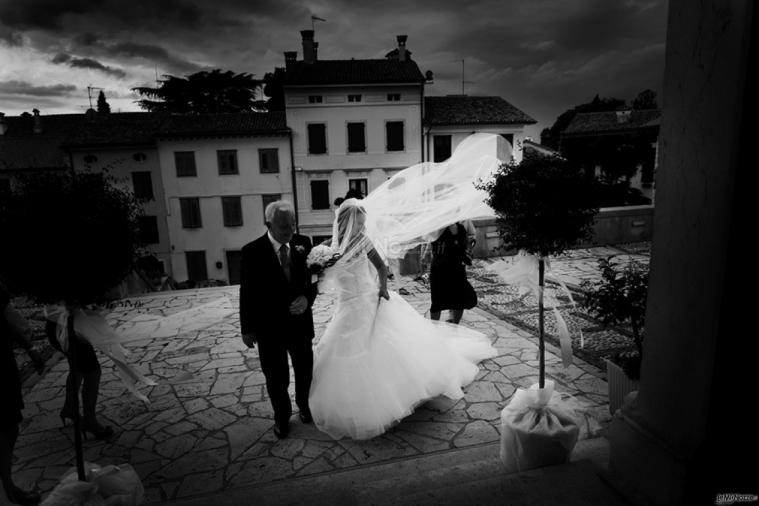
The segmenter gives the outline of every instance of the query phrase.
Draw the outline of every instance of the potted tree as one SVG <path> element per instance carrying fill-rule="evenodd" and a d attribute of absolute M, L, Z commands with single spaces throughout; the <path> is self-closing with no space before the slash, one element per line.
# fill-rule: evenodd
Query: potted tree
<path fill-rule="evenodd" d="M 638 388 L 640 374 L 648 281 L 648 268 L 639 262 L 631 261 L 622 268 L 615 268 L 611 257 L 599 259 L 600 281 L 585 281 L 582 286 L 586 294 L 581 306 L 592 316 L 597 317 L 605 326 L 620 326 L 629 327 L 633 343 L 629 348 L 617 352 L 612 359 L 607 359 L 607 378 L 609 385 L 609 409 L 612 414 L 622 405 L 626 395 Z"/>
<path fill-rule="evenodd" d="M 102 173 L 80 173 L 69 171 L 62 173 L 32 175 L 19 180 L 10 195 L 6 195 L 0 203 L 0 236 L 9 241 L 7 247 L 0 248 L 0 275 L 16 292 L 25 294 L 37 303 L 58 304 L 65 308 L 67 333 L 71 340 L 75 334 L 75 315 L 81 315 L 88 306 L 105 302 L 111 289 L 121 281 L 132 268 L 140 246 L 137 218 L 140 208 L 132 193 L 123 190 L 110 178 Z M 77 470 L 80 480 L 85 480 L 82 447 L 78 396 L 75 396 L 74 430 Z M 69 347 L 71 364 L 76 362 L 75 347 Z"/>
<path fill-rule="evenodd" d="M 537 267 L 534 272 L 519 273 L 534 290 L 538 303 L 539 359 L 539 383 L 530 391 L 518 390 L 502 414 L 502 438 L 501 457 L 509 470 L 516 471 L 568 461 L 578 435 L 578 428 L 570 413 L 550 404 L 554 395 L 552 382 L 545 382 L 544 291 L 546 264 L 549 256 L 558 254 L 591 236 L 594 217 L 598 211 L 596 204 L 595 182 L 585 176 L 581 168 L 568 160 L 558 156 L 526 155 L 521 163 L 502 164 L 492 180 L 480 186 L 489 194 L 486 201 L 498 216 L 499 233 L 506 248 L 520 250 L 521 257 Z"/>

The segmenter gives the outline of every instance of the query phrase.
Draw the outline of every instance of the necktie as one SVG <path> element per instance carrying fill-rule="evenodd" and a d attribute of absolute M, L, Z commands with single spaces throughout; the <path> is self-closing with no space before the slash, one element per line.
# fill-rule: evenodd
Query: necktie
<path fill-rule="evenodd" d="M 288 253 L 288 246 L 283 243 L 279 249 L 279 260 L 285 275 L 288 281 L 290 281 L 290 261 Z"/>

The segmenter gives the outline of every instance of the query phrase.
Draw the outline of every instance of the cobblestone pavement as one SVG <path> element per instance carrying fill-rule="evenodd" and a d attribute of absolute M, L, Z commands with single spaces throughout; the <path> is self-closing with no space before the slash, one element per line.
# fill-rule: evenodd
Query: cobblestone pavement
<path fill-rule="evenodd" d="M 156 502 L 248 484 L 266 482 L 491 442 L 499 439 L 500 413 L 517 387 L 526 387 L 538 380 L 537 341 L 531 332 L 507 322 L 491 312 L 478 308 L 465 312 L 463 324 L 488 334 L 500 354 L 483 362 L 476 380 L 465 389 L 465 398 L 455 402 L 444 397 L 432 399 L 385 434 L 370 441 L 335 440 L 293 417 L 291 435 L 280 441 L 272 433 L 273 419 L 256 350 L 247 350 L 239 335 L 238 286 L 225 287 L 171 292 L 130 299 L 109 314 L 111 324 L 128 336 L 125 346 L 131 353 L 131 362 L 159 385 L 140 389 L 152 400 L 148 406 L 127 392 L 115 374 L 111 363 L 104 359 L 99 408 L 101 419 L 115 428 L 115 436 L 108 442 L 84 441 L 85 460 L 102 465 L 128 463 L 136 468 L 146 488 L 146 502 Z M 16 448 L 15 477 L 24 487 L 36 483 L 44 495 L 74 462 L 72 427 L 62 428 L 58 414 L 63 402 L 67 364 L 56 353 L 43 376 L 25 384 L 25 417 Z M 599 436 L 609 418 L 606 384 L 602 370 L 577 358 L 567 370 L 561 366 L 556 347 L 547 345 L 546 375 L 556 381 L 559 392 L 573 395 L 583 407 L 580 439 Z M 577 250 L 554 261 L 553 271 L 571 284 L 593 274 L 597 255 L 609 252 L 603 249 Z M 426 284 L 404 276 L 390 284 L 421 313 L 425 313 L 430 301 Z M 334 307 L 332 298 L 320 294 L 314 308 L 317 338 L 321 335 Z"/>

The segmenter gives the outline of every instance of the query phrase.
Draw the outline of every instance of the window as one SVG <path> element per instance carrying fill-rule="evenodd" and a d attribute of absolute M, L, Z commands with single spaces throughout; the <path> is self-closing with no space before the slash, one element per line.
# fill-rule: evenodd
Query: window
<path fill-rule="evenodd" d="M 387 96 L 387 101 L 400 101 L 401 99 L 401 94 L 399 93 L 388 93 Z"/>
<path fill-rule="evenodd" d="M 433 138 L 433 162 L 442 162 L 450 158 L 451 154 L 451 135 L 435 135 Z"/>
<path fill-rule="evenodd" d="M 177 177 L 193 177 L 197 175 L 195 160 L 195 156 L 193 151 L 174 152 L 175 159 L 176 173 Z"/>
<path fill-rule="evenodd" d="M 361 102 L 362 100 L 362 95 L 358 94 L 349 94 L 348 97 L 348 102 Z"/>
<path fill-rule="evenodd" d="M 361 153 L 366 152 L 365 133 L 365 123 L 347 123 L 348 137 L 348 153 Z"/>
<path fill-rule="evenodd" d="M 262 197 L 262 204 L 263 206 L 262 211 L 264 218 L 264 222 L 266 221 L 265 214 L 266 207 L 271 203 L 276 201 L 281 200 L 281 194 L 264 194 L 260 197 Z"/>
<path fill-rule="evenodd" d="M 359 179 L 349 179 L 349 190 L 356 190 L 360 192 L 364 196 L 368 195 L 367 187 L 368 189 L 367 178 L 363 178 Z"/>
<path fill-rule="evenodd" d="M 228 227 L 243 226 L 243 220 L 241 204 L 241 198 L 238 196 L 232 196 L 230 197 L 222 197 L 222 209 L 224 226 Z"/>
<path fill-rule="evenodd" d="M 84 162 L 88 164 L 92 164 L 96 162 L 98 160 L 96 156 L 92 154 L 86 154 L 84 157 Z"/>
<path fill-rule="evenodd" d="M 329 181 L 325 180 L 314 180 L 310 182 L 311 186 L 312 209 L 316 210 L 323 209 L 330 209 L 329 190 Z"/>
<path fill-rule="evenodd" d="M 404 142 L 404 125 L 403 121 L 388 121 L 386 124 L 386 133 L 387 151 L 402 151 L 405 149 Z"/>
<path fill-rule="evenodd" d="M 278 148 L 268 149 L 259 149 L 259 165 L 261 173 L 279 173 Z"/>
<path fill-rule="evenodd" d="M 140 216 L 138 219 L 138 224 L 140 239 L 143 244 L 155 244 L 160 242 L 159 237 L 157 216 Z"/>
<path fill-rule="evenodd" d="M 314 104 L 318 103 L 322 103 L 322 96 L 316 95 L 310 95 L 308 98 L 309 103 Z"/>
<path fill-rule="evenodd" d="M 137 199 L 152 200 L 154 197 L 151 174 L 149 171 L 141 171 L 139 172 L 132 172 L 133 191 L 134 195 Z"/>
<path fill-rule="evenodd" d="M 188 280 L 193 281 L 203 281 L 208 280 L 206 258 L 205 251 L 189 251 L 185 252 L 187 268 Z"/>
<path fill-rule="evenodd" d="M 309 154 L 324 154 L 327 152 L 326 143 L 326 124 L 310 124 L 307 126 L 308 136 L 308 150 Z"/>
<path fill-rule="evenodd" d="M 229 285 L 239 284 L 241 277 L 241 268 L 242 252 L 239 250 L 235 250 L 231 251 L 226 251 L 226 257 L 229 281 Z"/>
<path fill-rule="evenodd" d="M 315 246 L 321 244 L 325 242 L 328 244 L 331 242 L 332 236 L 330 235 L 315 235 L 311 237 L 313 246 Z"/>
<path fill-rule="evenodd" d="M 196 198 L 179 198 L 182 223 L 183 228 L 198 228 L 202 227 L 202 223 L 201 216 L 199 198 L 195 197 Z"/>
<path fill-rule="evenodd" d="M 139 162 L 144 162 L 146 159 L 147 158 L 145 153 L 139 152 L 133 154 L 133 160 Z"/>
<path fill-rule="evenodd" d="M 217 155 L 218 171 L 219 175 L 232 175 L 239 174 L 237 159 L 237 150 L 217 150 Z"/>

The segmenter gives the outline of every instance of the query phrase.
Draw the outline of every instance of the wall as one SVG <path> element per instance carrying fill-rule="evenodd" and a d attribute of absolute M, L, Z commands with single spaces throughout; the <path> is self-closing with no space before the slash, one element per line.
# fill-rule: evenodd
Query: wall
<path fill-rule="evenodd" d="M 330 202 L 345 195 L 348 189 L 348 179 L 367 178 L 369 192 L 399 170 L 421 162 L 421 91 L 419 85 L 388 85 L 384 86 L 344 86 L 288 88 L 286 92 L 287 107 L 286 112 L 287 124 L 293 131 L 294 165 L 299 169 L 296 175 L 300 230 L 307 235 L 325 235 L 330 233 L 335 209 L 311 210 L 310 180 L 325 179 L 329 181 Z M 327 154 L 309 155 L 307 129 L 308 123 L 326 123 Z M 400 120 L 404 122 L 404 152 L 386 152 L 385 122 Z M 347 153 L 347 126 L 348 122 L 365 122 L 366 153 Z M 386 102 L 387 93 L 401 93 L 401 102 Z M 308 95 L 319 95 L 323 97 L 322 104 L 308 104 Z M 361 94 L 362 102 L 347 102 L 347 94 Z"/>
<path fill-rule="evenodd" d="M 185 251 L 205 251 L 209 279 L 228 279 L 226 251 L 235 251 L 265 232 L 262 197 L 266 194 L 281 194 L 283 199 L 292 200 L 291 167 L 289 139 L 285 136 L 252 137 L 175 140 L 160 140 L 158 145 L 166 195 L 167 219 L 170 234 L 172 262 L 174 266 L 174 278 L 179 282 L 187 279 Z M 181 197 L 200 197 L 202 227 L 194 229 L 182 228 L 180 201 Z M 238 227 L 224 227 L 221 196 L 241 196 L 243 225 Z M 176 177 L 175 151 L 195 151 L 197 177 Z M 237 150 L 239 175 L 219 175 L 216 150 Z M 279 173 L 260 174 L 258 148 L 278 148 Z M 223 263 L 221 268 L 216 267 L 216 261 Z"/>

